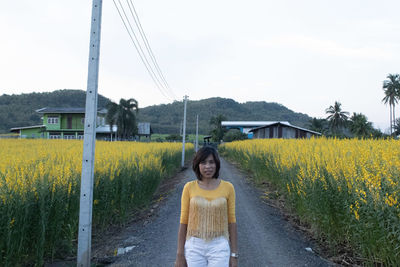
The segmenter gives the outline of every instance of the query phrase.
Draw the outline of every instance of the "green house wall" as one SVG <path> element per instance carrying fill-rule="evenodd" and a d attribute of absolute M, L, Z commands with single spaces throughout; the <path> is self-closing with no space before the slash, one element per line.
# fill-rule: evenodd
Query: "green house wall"
<path fill-rule="evenodd" d="M 42 138 L 46 137 L 45 133 L 43 132 L 43 128 L 41 128 L 37 127 L 39 128 L 21 129 L 20 132 L 20 136 L 23 138 Z"/>
<path fill-rule="evenodd" d="M 84 124 L 82 123 L 82 119 L 84 119 L 84 115 L 82 114 L 61 114 L 61 128 L 62 130 L 66 129 L 83 130 L 84 128 Z M 68 120 L 69 116 L 71 119 L 71 126 L 72 127 L 68 128 Z"/>
<path fill-rule="evenodd" d="M 59 135 L 62 139 L 66 135 L 74 135 L 76 139 L 83 134 L 84 128 L 84 114 L 80 113 L 57 113 L 53 114 L 45 113 L 43 116 L 43 125 L 46 127 L 41 127 L 25 129 L 20 129 L 20 136 L 23 138 L 44 138 L 49 139 L 51 135 Z M 101 125 L 105 123 L 105 119 L 103 114 L 98 114 L 97 126 Z M 49 117 L 58 117 L 58 123 L 52 124 L 54 123 L 49 124 L 48 121 Z M 71 124 L 69 125 L 67 124 L 70 117 Z"/>
<path fill-rule="evenodd" d="M 60 130 L 61 119 L 59 118 L 61 117 L 60 114 L 44 114 L 43 117 L 43 125 L 45 125 L 47 130 Z M 58 117 L 58 123 L 56 124 L 49 124 L 48 122 L 48 118 L 51 117 Z"/>

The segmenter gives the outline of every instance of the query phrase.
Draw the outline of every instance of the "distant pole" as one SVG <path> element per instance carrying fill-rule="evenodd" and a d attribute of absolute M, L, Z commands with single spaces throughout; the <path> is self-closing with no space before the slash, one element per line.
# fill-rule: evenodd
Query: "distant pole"
<path fill-rule="evenodd" d="M 196 116 L 196 135 L 195 148 L 196 153 L 198 150 L 198 113 Z"/>
<path fill-rule="evenodd" d="M 78 241 L 77 267 L 90 267 L 91 249 L 92 214 L 93 192 L 95 149 L 96 127 L 98 88 L 98 80 L 100 45 L 101 20 L 102 8 L 102 0 L 93 0 L 92 7 L 92 12 L 90 38 L 90 43 L 87 86 L 85 112 L 84 140 L 83 149 L 80 198 L 79 224 Z"/>
<path fill-rule="evenodd" d="M 185 153 L 185 144 L 186 126 L 186 110 L 187 100 L 188 96 L 186 94 L 184 97 L 184 112 L 183 127 L 183 131 L 182 148 L 182 160 L 181 165 L 182 169 L 184 167 Z"/>

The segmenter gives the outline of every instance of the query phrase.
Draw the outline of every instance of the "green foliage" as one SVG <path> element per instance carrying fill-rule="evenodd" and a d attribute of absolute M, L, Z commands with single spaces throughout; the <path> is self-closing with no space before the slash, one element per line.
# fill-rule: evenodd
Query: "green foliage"
<path fill-rule="evenodd" d="M 159 134 L 155 133 L 157 134 L 152 134 L 151 139 L 151 141 L 158 142 L 166 142 L 164 141 L 171 142 L 175 142 L 179 141 L 180 142 L 182 141 L 182 137 L 180 135 L 176 134 L 170 134 L 172 135 L 164 134 Z M 196 139 L 196 135 L 194 134 L 187 134 L 186 137 L 185 141 L 189 143 L 193 143 L 194 144 Z M 198 135 L 199 144 L 201 144 L 203 141 L 204 135 Z"/>
<path fill-rule="evenodd" d="M 247 139 L 247 134 L 242 133 L 240 130 L 236 129 L 231 129 L 227 132 L 226 132 L 223 138 L 223 141 L 226 142 L 230 142 L 238 140 L 243 140 Z"/>
<path fill-rule="evenodd" d="M 127 100 L 121 98 L 119 104 L 113 103 L 115 102 L 110 102 L 107 106 L 108 111 L 106 117 L 107 122 L 110 126 L 110 130 L 112 131 L 113 125 L 117 125 L 117 140 L 128 140 L 133 138 L 138 132 L 136 117 L 139 109 L 138 106 L 138 102 L 132 98 Z"/>
<path fill-rule="evenodd" d="M 327 120 L 325 119 L 319 119 L 314 117 L 309 121 L 308 128 L 309 129 L 313 131 L 318 132 L 324 134 L 326 134 L 329 130 L 329 124 Z"/>
<path fill-rule="evenodd" d="M 347 138 L 351 137 L 364 138 L 387 138 L 379 129 L 375 129 L 364 114 L 360 113 L 353 113 L 352 117 L 348 120 L 343 123 L 343 124 L 336 133 L 332 132 L 330 126 L 329 121 L 326 119 L 312 118 L 309 122 L 308 129 L 314 131 L 319 132 L 329 137 L 334 136 L 338 138 Z"/>
<path fill-rule="evenodd" d="M 305 114 L 295 112 L 278 103 L 268 103 L 263 101 L 239 103 L 231 99 L 215 97 L 196 101 L 188 101 L 187 106 L 187 121 L 186 130 L 188 134 L 194 134 L 196 130 L 196 115 L 199 114 L 199 133 L 204 134 L 208 133 L 213 129 L 209 122 L 211 117 L 217 114 L 223 114 L 228 118 L 232 120 L 243 121 L 288 121 L 293 124 L 302 127 L 307 127 L 310 117 Z M 37 125 L 42 123 L 40 116 L 35 110 L 45 107 L 85 107 L 85 91 L 79 90 L 58 90 L 50 93 L 36 93 L 16 95 L 4 95 L 0 96 L 0 133 L 8 133 L 10 128 Z M 173 134 L 179 134 L 183 117 L 183 101 L 176 101 L 170 104 L 153 105 L 148 107 L 142 108 L 137 116 L 137 121 L 144 122 L 150 122 L 152 128 L 155 133 Z M 110 100 L 100 95 L 98 97 L 98 108 L 105 108 Z"/>
<path fill-rule="evenodd" d="M 400 118 L 397 118 L 394 123 L 394 133 L 396 136 L 400 135 Z"/>
<path fill-rule="evenodd" d="M 166 142 L 167 141 L 177 141 L 182 142 L 182 136 L 181 136 L 178 134 L 172 134 L 165 137 Z"/>
<path fill-rule="evenodd" d="M 44 107 L 85 107 L 86 92 L 82 90 L 71 90 L 65 89 L 63 90 L 57 90 L 52 92 L 23 94 L 17 95 L 8 95 L 4 94 L 0 96 L 0 133 L 9 133 L 10 128 L 37 125 L 42 124 L 41 116 L 34 111 Z M 104 108 L 110 100 L 100 95 L 98 97 L 98 108 Z"/>
<path fill-rule="evenodd" d="M 395 109 L 395 105 L 399 102 L 400 96 L 400 75 L 398 74 L 388 74 L 386 78 L 388 79 L 383 82 L 383 88 L 385 95 L 385 96 L 382 100 L 385 104 L 389 104 L 390 110 L 390 131 L 392 135 L 394 125 L 396 120 Z"/>
<path fill-rule="evenodd" d="M 222 128 L 222 121 L 228 120 L 227 119 L 224 115 L 220 114 L 219 115 L 211 117 L 210 122 L 210 126 L 211 124 L 213 128 L 210 133 L 214 142 L 220 142 L 223 138 L 224 134 L 226 133 L 226 129 Z"/>
<path fill-rule="evenodd" d="M 196 115 L 199 114 L 199 133 L 206 134 L 210 132 L 213 128 L 209 123 L 211 118 L 217 114 L 224 114 L 225 117 L 236 121 L 278 121 L 288 121 L 293 124 L 302 127 L 306 127 L 310 117 L 301 113 L 296 113 L 282 105 L 277 103 L 268 103 L 263 101 L 253 102 L 239 103 L 231 99 L 221 98 L 217 97 L 194 101 L 189 100 L 187 104 L 187 121 L 186 130 L 188 134 L 194 134 L 196 130 Z M 170 104 L 165 104 L 157 105 L 141 108 L 138 118 L 139 121 L 143 121 L 150 122 L 155 133 L 177 134 L 180 132 L 184 106 L 182 101 L 176 101 Z"/>
<path fill-rule="evenodd" d="M 360 138 L 368 138 L 372 133 L 373 128 L 371 122 L 368 122 L 368 120 L 366 116 L 360 113 L 353 113 L 353 114 L 350 121 L 350 129 L 353 134 L 357 137 Z"/>
<path fill-rule="evenodd" d="M 343 128 L 348 118 L 349 112 L 345 111 L 342 111 L 341 104 L 340 102 L 336 101 L 335 101 L 334 105 L 326 109 L 326 113 L 328 114 L 327 120 L 329 121 L 329 125 L 330 129 L 333 134 L 334 135 L 338 135 L 343 134 Z"/>

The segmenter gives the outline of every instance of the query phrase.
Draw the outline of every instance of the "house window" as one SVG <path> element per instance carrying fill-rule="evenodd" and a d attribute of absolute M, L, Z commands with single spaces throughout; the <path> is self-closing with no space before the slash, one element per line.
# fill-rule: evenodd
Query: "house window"
<path fill-rule="evenodd" d="M 47 119 L 47 123 L 50 124 L 57 124 L 59 123 L 59 119 L 60 118 L 56 117 L 52 116 L 54 117 L 48 117 Z"/>
<path fill-rule="evenodd" d="M 50 134 L 49 137 L 49 139 L 61 139 L 61 135 L 57 134 Z"/>
<path fill-rule="evenodd" d="M 63 138 L 66 139 L 75 139 L 76 138 L 75 135 L 64 135 Z"/>

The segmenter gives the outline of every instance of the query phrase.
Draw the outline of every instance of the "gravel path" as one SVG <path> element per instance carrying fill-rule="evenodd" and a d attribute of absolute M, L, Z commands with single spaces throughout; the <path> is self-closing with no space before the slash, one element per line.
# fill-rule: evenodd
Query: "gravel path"
<path fill-rule="evenodd" d="M 335 265 L 313 253 L 306 250 L 311 244 L 304 239 L 301 234 L 285 221 L 278 210 L 262 202 L 260 198 L 262 193 L 246 182 L 243 174 L 233 165 L 221 158 L 221 166 L 220 177 L 231 182 L 235 186 L 236 194 L 236 212 L 238 229 L 239 259 L 239 266 L 335 266 Z M 170 191 L 166 200 L 161 203 L 150 220 L 137 222 L 130 226 L 130 233 L 122 243 L 125 246 L 135 246 L 130 252 L 117 257 L 113 264 L 109 265 L 113 267 L 122 266 L 173 266 L 175 260 L 180 210 L 180 196 L 185 183 L 196 178 L 194 172 L 188 169 L 178 175 L 182 178 L 174 189 Z"/>

